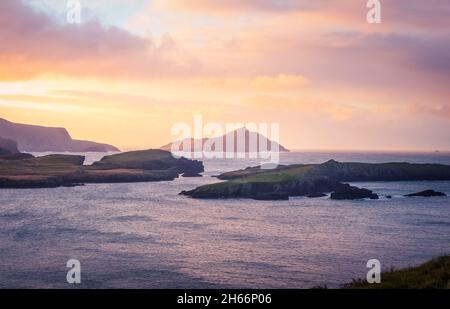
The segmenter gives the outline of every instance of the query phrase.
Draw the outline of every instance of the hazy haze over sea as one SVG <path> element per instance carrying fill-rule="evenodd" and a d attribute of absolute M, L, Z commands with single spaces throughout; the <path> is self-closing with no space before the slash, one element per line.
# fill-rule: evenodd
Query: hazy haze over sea
<path fill-rule="evenodd" d="M 411 266 L 425 261 L 435 256 L 450 253 L 450 197 L 422 198 L 404 198 L 403 194 L 432 189 L 450 194 L 450 182 L 377 182 L 356 184 L 373 190 L 381 196 L 381 200 L 347 201 L 333 201 L 328 198 L 311 199 L 295 197 L 288 201 L 220 200 L 196 200 L 177 195 L 181 191 L 217 181 L 212 175 L 259 164 L 258 160 L 205 160 L 206 176 L 202 178 L 182 178 L 169 182 L 88 185 L 84 187 L 30 190 L 0 190 L 0 288 L 71 288 L 66 282 L 66 261 L 73 258 L 80 260 L 82 269 L 82 288 L 187 288 L 222 287 L 271 288 L 305 288 L 319 285 L 338 286 L 355 278 L 365 278 L 367 260 L 374 258 L 379 259 L 383 269 Z M 372 162 L 450 163 L 450 153 L 354 153 L 294 152 L 281 154 L 281 163 L 321 163 L 331 159 L 341 161 Z M 87 153 L 87 164 L 97 160 L 104 154 Z M 385 195 L 392 195 L 394 199 L 385 199 Z"/>

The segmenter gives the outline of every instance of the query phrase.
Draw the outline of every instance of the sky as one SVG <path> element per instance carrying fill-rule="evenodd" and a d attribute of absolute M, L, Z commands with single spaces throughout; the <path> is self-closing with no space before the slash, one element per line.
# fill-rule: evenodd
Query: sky
<path fill-rule="evenodd" d="M 204 122 L 231 123 L 278 123 L 280 127 L 280 142 L 289 149 L 344 150 L 404 150 L 419 151 L 450 150 L 450 2 L 446 0 L 398 0 L 382 1 L 382 23 L 368 24 L 366 0 L 335 1 L 331 0 L 99 0 L 82 1 L 81 24 L 69 24 L 66 19 L 67 0 L 1 0 L 0 5 L 0 117 L 16 122 L 67 128 L 74 138 L 109 143 L 124 149 L 157 148 L 173 140 L 170 128 L 181 121 L 192 125 L 194 115 L 202 115 Z"/>

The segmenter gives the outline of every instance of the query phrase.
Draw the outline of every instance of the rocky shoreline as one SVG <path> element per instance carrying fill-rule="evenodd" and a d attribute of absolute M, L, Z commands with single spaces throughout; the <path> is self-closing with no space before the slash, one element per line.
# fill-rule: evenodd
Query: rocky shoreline
<path fill-rule="evenodd" d="M 41 157 L 35 157 L 19 153 L 5 152 L 0 157 L 0 189 L 52 188 L 63 187 L 72 187 L 92 183 L 120 183 L 166 181 L 171 181 L 181 176 L 186 177 L 199 177 L 204 170 L 203 162 L 182 158 L 176 159 L 168 152 L 160 150 L 147 150 L 143 151 L 127 152 L 104 157 L 103 159 L 89 166 L 83 165 L 85 158 L 81 156 L 65 155 L 52 155 Z"/>
<path fill-rule="evenodd" d="M 331 199 L 378 199 L 379 195 L 369 190 L 351 186 L 346 182 L 375 181 L 405 181 L 428 180 L 450 180 L 450 165 L 433 164 L 386 163 L 382 164 L 356 163 L 342 163 L 331 160 L 322 164 L 298 165 L 280 166 L 273 170 L 264 170 L 258 167 L 249 168 L 242 170 L 225 173 L 218 176 L 223 182 L 202 186 L 189 191 L 184 191 L 179 194 L 194 198 L 203 199 L 213 199 L 246 198 L 258 200 L 286 200 L 290 197 L 301 196 L 309 196 L 314 197 L 323 196 L 327 193 L 331 193 Z M 435 195 L 442 196 L 442 192 Z"/>

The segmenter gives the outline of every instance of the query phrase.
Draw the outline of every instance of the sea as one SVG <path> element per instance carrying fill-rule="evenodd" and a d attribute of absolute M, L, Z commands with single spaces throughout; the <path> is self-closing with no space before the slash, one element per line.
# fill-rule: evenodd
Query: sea
<path fill-rule="evenodd" d="M 288 201 L 222 200 L 197 200 L 178 195 L 182 191 L 218 181 L 214 176 L 227 171 L 258 165 L 256 160 L 213 159 L 204 161 L 206 170 L 202 178 L 182 178 L 169 182 L 118 184 L 94 184 L 81 187 L 49 189 L 0 190 L 0 288 L 198 288 L 301 288 L 324 287 L 337 288 L 356 279 L 365 279 L 368 271 L 367 262 L 371 259 L 379 260 L 383 271 L 418 265 L 432 258 L 450 253 L 450 181 L 375 182 L 354 184 L 373 190 L 381 196 L 381 200 L 334 201 L 328 197 L 313 199 L 298 197 Z M 322 163 L 331 159 L 343 162 L 398 162 L 450 164 L 450 153 L 292 152 L 281 154 L 281 164 L 304 163 Z M 81 266 L 81 283 L 75 285 L 67 283 L 67 261 L 77 259 Z M 446 193 L 449 197 L 405 198 L 405 194 L 417 192 L 427 188 Z M 100 159 L 104 154 L 86 153 L 86 165 Z"/>

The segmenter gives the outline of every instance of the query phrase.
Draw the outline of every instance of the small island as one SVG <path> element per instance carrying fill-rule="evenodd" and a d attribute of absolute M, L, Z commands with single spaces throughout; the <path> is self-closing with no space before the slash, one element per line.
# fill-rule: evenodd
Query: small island
<path fill-rule="evenodd" d="M 189 177 L 199 176 L 204 170 L 203 162 L 182 158 L 174 158 L 170 152 L 159 150 L 150 150 L 127 152 L 107 156 L 91 165 L 83 165 L 85 157 L 72 155 L 50 155 L 42 157 L 36 157 L 18 152 L 11 142 L 2 141 L 4 146 L 9 145 L 9 147 L 0 148 L 0 189 L 11 188 L 46 188 L 69 187 L 92 183 L 118 183 L 164 181 L 172 181 L 180 176 Z"/>
<path fill-rule="evenodd" d="M 280 166 L 275 169 L 267 170 L 256 167 L 225 173 L 217 176 L 223 182 L 202 186 L 190 191 L 184 191 L 179 193 L 194 198 L 207 199 L 247 198 L 259 200 L 286 200 L 290 197 L 303 196 L 319 197 L 327 193 L 331 193 L 331 199 L 361 199 L 365 198 L 378 199 L 378 195 L 369 190 L 352 186 L 346 183 L 348 182 L 387 181 L 449 180 L 450 180 L 450 165 L 432 164 L 388 163 L 373 164 L 367 163 L 342 163 L 332 160 L 322 164 L 303 164 Z"/>

